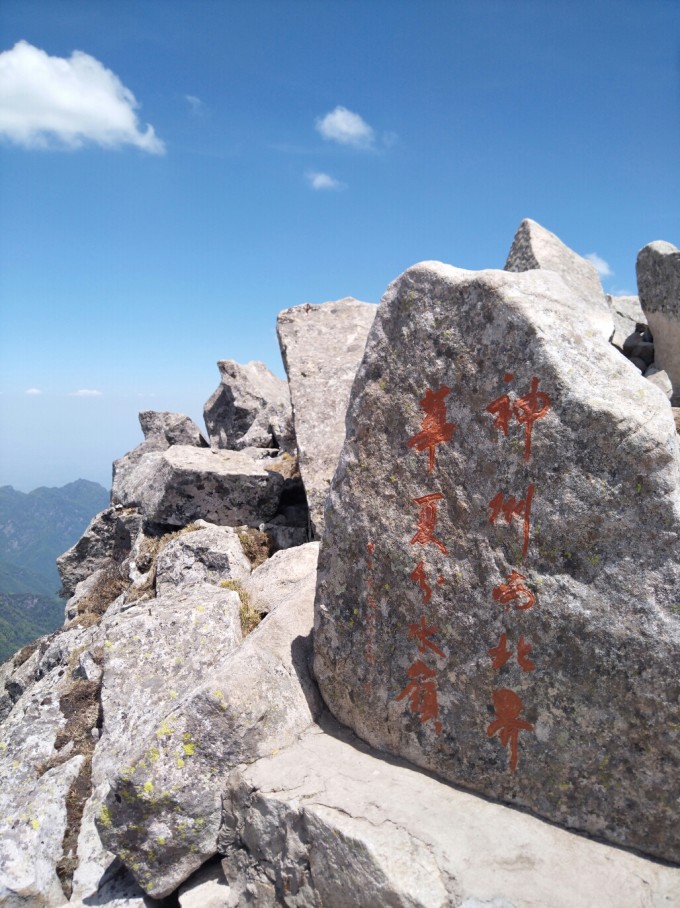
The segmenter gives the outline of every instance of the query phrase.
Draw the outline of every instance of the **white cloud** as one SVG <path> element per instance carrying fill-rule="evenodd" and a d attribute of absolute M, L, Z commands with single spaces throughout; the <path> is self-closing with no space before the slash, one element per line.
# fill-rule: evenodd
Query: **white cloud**
<path fill-rule="evenodd" d="M 93 389 L 82 389 L 70 393 L 69 396 L 78 397 L 98 397 L 102 396 L 103 392 Z"/>
<path fill-rule="evenodd" d="M 202 114 L 205 110 L 206 106 L 202 100 L 196 96 L 188 94 L 184 95 L 185 100 L 190 104 L 191 110 L 193 114 Z"/>
<path fill-rule="evenodd" d="M 27 395 L 32 396 L 37 396 L 42 394 L 43 393 L 40 389 L 34 388 L 30 388 L 23 392 Z"/>
<path fill-rule="evenodd" d="M 306 175 L 308 181 L 311 187 L 316 190 L 335 190 L 345 188 L 346 185 L 327 174 L 318 172 L 308 172 Z"/>
<path fill-rule="evenodd" d="M 585 255 L 585 258 L 593 264 L 601 277 L 606 277 L 613 276 L 614 273 L 607 262 L 597 254 L 593 252 Z"/>
<path fill-rule="evenodd" d="M 375 135 L 373 128 L 366 123 L 361 116 L 342 106 L 337 106 L 335 109 L 316 121 L 316 129 L 325 139 L 343 144 L 365 149 L 373 147 Z"/>
<path fill-rule="evenodd" d="M 76 49 L 69 58 L 52 57 L 25 41 L 19 41 L 12 49 L 0 53 L 0 136 L 24 147 L 33 148 L 65 147 L 71 149 L 82 147 L 88 141 L 110 149 L 129 144 L 156 155 L 164 153 L 164 145 L 150 125 L 142 132 L 135 112 L 139 105 L 131 91 L 122 84 L 118 77 L 92 56 Z"/>

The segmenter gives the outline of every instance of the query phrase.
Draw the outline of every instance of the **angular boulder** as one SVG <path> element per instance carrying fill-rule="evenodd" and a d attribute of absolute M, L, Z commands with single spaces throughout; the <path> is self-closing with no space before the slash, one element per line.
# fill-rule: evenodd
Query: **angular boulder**
<path fill-rule="evenodd" d="M 164 717 L 152 734 L 137 740 L 117 772 L 97 823 L 103 843 L 129 866 L 142 887 L 153 897 L 165 897 L 217 852 L 217 839 L 221 822 L 221 795 L 227 773 L 240 762 L 249 762 L 291 744 L 319 713 L 321 703 L 307 667 L 311 656 L 311 635 L 318 543 L 311 543 L 274 555 L 281 565 L 302 561 L 304 568 L 294 570 L 299 579 L 280 590 L 272 574 L 267 599 L 258 602 L 269 613 L 237 650 L 213 660 L 212 667 L 197 688 Z"/>
<path fill-rule="evenodd" d="M 639 301 L 639 297 L 634 295 L 618 296 L 607 294 L 607 298 L 614 322 L 614 334 L 610 342 L 619 349 L 623 351 L 623 345 L 627 337 L 636 332 L 638 325 L 647 323 Z"/>
<path fill-rule="evenodd" d="M 276 514 L 284 481 L 280 473 L 264 469 L 261 461 L 257 461 L 243 452 L 206 449 L 176 444 L 165 451 L 144 454 L 128 477 L 122 497 L 122 504 L 138 507 L 145 520 L 168 525 L 183 526 L 199 518 L 218 524 L 235 526 L 244 524 L 256 526 Z"/>
<path fill-rule="evenodd" d="M 673 402 L 680 401 L 680 250 L 668 242 L 658 241 L 645 246 L 638 254 L 636 266 L 640 302 L 654 338 L 656 366 L 667 373 L 673 388 Z"/>
<path fill-rule="evenodd" d="M 200 528 L 177 537 L 164 546 L 158 556 L 156 571 L 156 590 L 158 595 L 174 588 L 203 582 L 218 583 L 227 579 L 243 581 L 250 575 L 251 567 L 235 531 L 230 527 L 220 527 L 202 520 L 197 522 Z"/>
<path fill-rule="evenodd" d="M 129 498 L 126 489 L 129 478 L 144 455 L 153 452 L 164 451 L 173 445 L 185 445 L 199 447 L 209 447 L 198 427 L 189 417 L 178 413 L 162 411 L 141 411 L 138 416 L 145 440 L 130 452 L 113 462 L 112 504 L 121 504 Z"/>
<path fill-rule="evenodd" d="M 220 385 L 206 403 L 204 409 L 204 418 L 212 447 L 238 450 L 248 447 L 290 449 L 295 447 L 291 437 L 292 429 L 292 411 L 287 383 L 274 375 L 263 362 L 253 361 L 243 365 L 229 359 L 217 363 L 221 376 Z"/>
<path fill-rule="evenodd" d="M 57 559 L 57 568 L 61 577 L 63 595 L 72 597 L 77 585 L 86 580 L 99 569 L 108 567 L 113 563 L 119 564 L 129 555 L 134 541 L 141 527 L 142 519 L 136 511 L 112 506 L 94 517 L 77 543 Z"/>
<path fill-rule="evenodd" d="M 520 225 L 514 238 L 505 266 L 505 271 L 520 272 L 536 269 L 543 269 L 553 271 L 560 275 L 569 288 L 587 305 L 581 311 L 582 321 L 574 327 L 586 332 L 588 325 L 608 341 L 614 334 L 614 319 L 602 287 L 598 272 L 594 265 L 570 249 L 554 234 L 531 219 L 525 219 Z"/>
<path fill-rule="evenodd" d="M 587 305 L 556 275 L 542 270 L 518 274 L 497 271 L 467 272 L 439 263 L 423 263 L 408 270 L 388 288 L 371 332 L 348 412 L 347 437 L 328 502 L 316 600 L 315 676 L 332 713 L 373 745 L 399 755 L 457 784 L 523 807 L 551 820 L 672 861 L 680 861 L 680 736 L 680 684 L 677 673 L 680 643 L 680 447 L 667 400 L 603 338 L 577 331 Z"/>
<path fill-rule="evenodd" d="M 319 538 L 323 527 L 323 507 L 330 483 L 336 468 L 345 433 L 345 418 L 351 387 L 364 351 L 367 336 L 375 315 L 377 306 L 348 297 L 337 301 L 316 305 L 307 304 L 290 308 L 281 312 L 277 320 L 277 333 L 290 388 L 299 464 L 308 500 L 312 534 Z"/>

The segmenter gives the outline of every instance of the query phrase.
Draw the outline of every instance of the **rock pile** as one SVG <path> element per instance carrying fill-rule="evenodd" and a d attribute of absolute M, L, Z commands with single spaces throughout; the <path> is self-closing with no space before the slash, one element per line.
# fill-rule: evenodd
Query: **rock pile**
<path fill-rule="evenodd" d="M 505 271 L 469 273 L 437 263 L 415 265 L 390 286 L 380 307 L 348 299 L 281 312 L 277 326 L 289 383 L 281 382 L 260 363 L 219 362 L 221 383 L 204 408 L 208 442 L 187 416 L 142 412 L 143 443 L 114 464 L 112 502 L 59 561 L 68 619 L 61 630 L 21 651 L 0 668 L 0 902 L 10 908 L 95 905 L 136 908 L 166 897 L 182 908 L 397 906 L 420 908 L 587 908 L 644 908 L 680 907 L 678 652 L 680 633 L 680 454 L 672 409 L 653 377 L 676 374 L 659 335 L 673 332 L 676 250 L 654 243 L 638 259 L 641 300 L 605 297 L 593 268 L 535 222 L 525 221 L 515 238 Z"/>

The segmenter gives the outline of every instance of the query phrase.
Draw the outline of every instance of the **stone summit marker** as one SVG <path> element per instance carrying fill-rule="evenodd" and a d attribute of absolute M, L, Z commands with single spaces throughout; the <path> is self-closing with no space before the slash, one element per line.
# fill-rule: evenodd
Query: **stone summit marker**
<path fill-rule="evenodd" d="M 327 505 L 316 599 L 315 672 L 324 699 L 336 717 L 374 746 L 398 754 L 454 783 L 522 807 L 556 822 L 676 862 L 680 860 L 680 680 L 680 450 L 668 400 L 602 337 L 580 330 L 587 318 L 586 305 L 554 272 L 468 272 L 430 261 L 410 268 L 389 287 L 376 316 L 350 400 L 346 439 Z"/>

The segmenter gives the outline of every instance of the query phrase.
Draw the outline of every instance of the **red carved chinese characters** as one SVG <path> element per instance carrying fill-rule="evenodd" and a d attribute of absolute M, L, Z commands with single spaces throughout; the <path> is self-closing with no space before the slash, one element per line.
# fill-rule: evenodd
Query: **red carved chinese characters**
<path fill-rule="evenodd" d="M 494 600 L 506 606 L 506 610 L 510 608 L 510 603 L 519 602 L 520 604 L 514 605 L 514 609 L 520 611 L 527 610 L 533 607 L 536 601 L 535 596 L 522 581 L 527 578 L 513 569 L 511 573 L 507 578 L 507 583 L 502 583 L 495 587 L 492 594 Z"/>
<path fill-rule="evenodd" d="M 511 660 L 513 653 L 507 646 L 507 633 L 504 632 L 501 636 L 500 640 L 497 646 L 489 649 L 487 652 L 492 659 L 492 669 L 498 670 Z M 534 662 L 528 658 L 529 654 L 533 648 L 532 645 L 525 641 L 523 637 L 520 637 L 517 648 L 517 662 L 521 669 L 526 672 L 535 670 L 536 666 Z"/>
<path fill-rule="evenodd" d="M 417 530 L 411 541 L 412 545 L 417 543 L 421 545 L 425 545 L 431 543 L 437 547 L 443 554 L 448 554 L 448 551 L 442 542 L 434 535 L 434 531 L 437 519 L 437 503 L 444 498 L 443 493 L 434 493 L 417 498 L 412 501 L 419 506 L 420 510 L 417 525 Z"/>
<path fill-rule="evenodd" d="M 532 432 L 534 422 L 545 417 L 550 408 L 551 400 L 548 394 L 538 391 L 539 378 L 532 376 L 530 390 L 527 395 L 512 402 L 508 394 L 503 394 L 493 401 L 485 409 L 494 416 L 493 424 L 507 437 L 510 418 L 514 416 L 517 422 L 525 427 L 524 461 L 529 462 L 531 455 Z M 505 377 L 507 381 L 512 378 L 512 373 L 507 373 Z"/>
<path fill-rule="evenodd" d="M 438 719 L 439 711 L 435 678 L 436 671 L 417 658 L 407 671 L 407 675 L 411 679 L 396 699 L 400 701 L 408 696 L 411 711 L 418 715 L 422 724 L 433 719 L 435 732 L 438 736 L 442 729 L 441 723 Z"/>
<path fill-rule="evenodd" d="M 427 450 L 429 454 L 428 465 L 428 472 L 432 472 L 434 468 L 436 445 L 450 441 L 456 427 L 454 423 L 446 423 L 446 415 L 445 398 L 450 392 L 450 388 L 443 386 L 436 392 L 427 389 L 424 397 L 419 403 L 420 408 L 425 412 L 421 425 L 421 430 L 407 441 L 408 448 L 415 448 L 419 453 Z"/>
<path fill-rule="evenodd" d="M 423 604 L 426 604 L 430 601 L 432 593 L 432 589 L 427 582 L 423 560 L 421 560 L 410 575 L 410 579 L 411 579 L 418 583 L 423 593 Z"/>
<path fill-rule="evenodd" d="M 526 558 L 530 536 L 530 518 L 531 506 L 535 489 L 535 485 L 531 483 L 528 487 L 526 498 L 518 502 L 513 494 L 506 499 L 503 492 L 498 492 L 487 506 L 491 509 L 489 523 L 494 524 L 502 512 L 506 522 L 510 524 L 514 516 L 523 517 L 523 535 L 522 556 Z"/>
<path fill-rule="evenodd" d="M 498 734 L 502 745 L 507 748 L 510 744 L 510 759 L 509 764 L 511 772 L 515 772 L 518 760 L 518 745 L 519 731 L 524 730 L 529 731 L 533 730 L 533 725 L 519 718 L 523 706 L 521 698 L 512 690 L 501 688 L 493 692 L 494 709 L 496 717 L 494 721 L 489 724 L 486 731 L 488 738 Z"/>
<path fill-rule="evenodd" d="M 408 639 L 416 638 L 420 641 L 419 652 L 426 653 L 428 648 L 433 651 L 438 655 L 444 657 L 444 653 L 429 638 L 438 632 L 438 627 L 431 626 L 427 626 L 425 617 L 423 615 L 419 624 L 409 624 Z"/>

